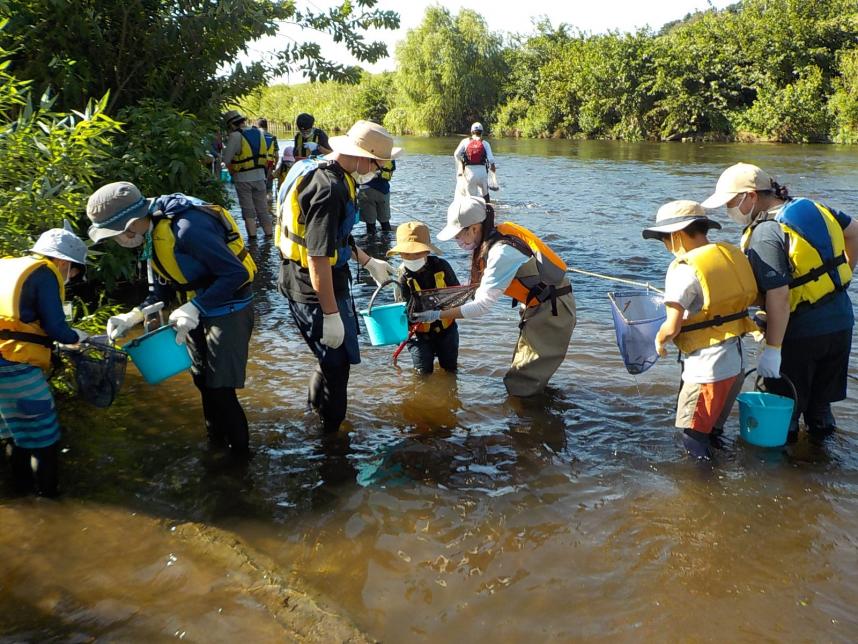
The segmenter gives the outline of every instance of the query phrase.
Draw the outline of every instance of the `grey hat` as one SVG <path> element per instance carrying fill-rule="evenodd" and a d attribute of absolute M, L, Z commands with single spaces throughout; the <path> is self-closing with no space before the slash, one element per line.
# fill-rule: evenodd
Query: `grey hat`
<path fill-rule="evenodd" d="M 75 235 L 71 230 L 69 224 L 65 222 L 65 228 L 55 228 L 44 232 L 29 251 L 47 257 L 69 261 L 82 266 L 86 265 L 87 248 L 86 243 Z"/>
<path fill-rule="evenodd" d="M 437 235 L 438 240 L 447 241 L 453 239 L 465 228 L 485 220 L 487 215 L 485 200 L 480 197 L 472 196 L 458 196 L 449 207 L 447 213 L 447 224 Z"/>
<path fill-rule="evenodd" d="M 246 119 L 241 113 L 236 110 L 228 110 L 223 116 L 223 120 L 224 124 L 228 126 L 230 125 L 239 124 L 246 121 Z"/>
<path fill-rule="evenodd" d="M 87 203 L 86 213 L 92 224 L 88 231 L 89 237 L 95 242 L 118 235 L 124 231 L 129 224 L 147 215 L 149 207 L 149 200 L 145 199 L 139 189 L 133 183 L 121 181 L 104 185 L 91 195 Z"/>

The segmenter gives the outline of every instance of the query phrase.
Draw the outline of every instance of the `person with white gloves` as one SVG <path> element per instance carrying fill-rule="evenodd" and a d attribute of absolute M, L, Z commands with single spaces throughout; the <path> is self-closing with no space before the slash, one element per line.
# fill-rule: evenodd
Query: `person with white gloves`
<path fill-rule="evenodd" d="M 41 496 L 55 496 L 58 492 L 59 449 L 60 429 L 53 397 L 45 376 L 50 367 L 53 342 L 66 346 L 76 345 L 87 337 L 87 333 L 69 327 L 63 309 L 65 289 L 71 278 L 85 270 L 87 245 L 67 228 L 50 229 L 42 234 L 27 256 L 0 258 L 0 442 L 8 443 L 0 454 L 8 453 L 14 487 L 22 494 L 35 490 Z"/>
<path fill-rule="evenodd" d="M 96 242 L 110 239 L 127 248 L 143 247 L 143 257 L 149 261 L 150 293 L 143 303 L 129 312 L 111 317 L 107 324 L 107 334 L 112 340 L 122 336 L 135 326 L 144 322 L 146 315 L 157 303 L 182 302 L 169 316 L 169 322 L 176 330 L 176 343 L 187 344 L 192 360 L 193 381 L 201 394 L 204 419 L 209 441 L 216 446 L 228 447 L 235 456 L 246 457 L 249 453 L 249 435 L 247 418 L 235 391 L 245 385 L 249 342 L 254 322 L 252 282 L 256 268 L 230 213 L 222 208 L 182 194 L 166 195 L 147 200 L 130 182 L 114 182 L 100 188 L 89 197 L 87 215 L 91 222 L 89 236 Z"/>
<path fill-rule="evenodd" d="M 724 170 L 718 179 L 714 193 L 701 204 L 707 208 L 724 207 L 729 218 L 744 228 L 741 245 L 751 263 L 766 315 L 765 346 L 759 357 L 757 371 L 764 377 L 767 391 L 789 397 L 794 395 L 784 376 L 794 385 L 798 397 L 787 442 L 798 440 L 798 419 L 803 416 L 809 436 L 814 441 L 822 440 L 837 429 L 830 403 L 845 399 L 854 320 L 852 304 L 847 291 L 858 256 L 858 223 L 851 217 L 818 201 L 790 196 L 788 190 L 757 165 L 738 163 Z"/>
<path fill-rule="evenodd" d="M 350 291 L 351 275 L 348 262 L 353 257 L 379 285 L 394 275 L 394 269 L 385 261 L 371 257 L 355 244 L 350 232 L 357 221 L 356 187 L 374 176 L 381 164 L 400 155 L 401 149 L 393 147 L 393 138 L 382 126 L 368 121 L 357 121 L 345 136 L 330 137 L 331 152 L 324 161 L 304 161 L 305 167 L 292 184 L 282 188 L 278 197 L 279 236 L 277 242 L 282 258 L 278 285 L 281 292 L 288 300 L 292 317 L 302 336 L 319 362 L 310 378 L 308 401 L 319 414 L 325 432 L 336 432 L 345 417 L 350 365 L 359 363 L 358 324 Z"/>

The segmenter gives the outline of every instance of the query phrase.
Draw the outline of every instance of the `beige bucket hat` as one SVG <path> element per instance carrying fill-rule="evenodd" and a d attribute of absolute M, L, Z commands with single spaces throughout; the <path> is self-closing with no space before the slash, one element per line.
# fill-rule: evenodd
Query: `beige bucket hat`
<path fill-rule="evenodd" d="M 756 191 L 772 190 L 772 177 L 756 165 L 745 163 L 738 163 L 724 170 L 717 182 L 715 192 L 700 204 L 705 208 L 711 209 L 723 206 L 738 194 Z"/>
<path fill-rule="evenodd" d="M 656 225 L 642 230 L 643 239 L 660 239 L 662 235 L 682 230 L 696 221 L 707 221 L 707 229 L 720 229 L 721 225 L 707 216 L 701 204 L 697 202 L 688 200 L 678 200 L 667 203 L 658 209 L 656 216 Z"/>
<path fill-rule="evenodd" d="M 401 224 L 397 227 L 396 234 L 396 244 L 387 252 L 387 256 L 403 253 L 418 253 L 427 251 L 437 255 L 443 254 L 438 248 L 431 243 L 431 238 L 429 229 L 427 225 L 421 222 L 416 221 L 412 221 Z"/>
<path fill-rule="evenodd" d="M 384 127 L 371 121 L 359 120 L 351 127 L 346 135 L 330 137 L 329 141 L 331 149 L 342 154 L 368 158 L 385 161 L 398 158 L 402 153 L 402 148 L 393 146 L 393 137 Z"/>

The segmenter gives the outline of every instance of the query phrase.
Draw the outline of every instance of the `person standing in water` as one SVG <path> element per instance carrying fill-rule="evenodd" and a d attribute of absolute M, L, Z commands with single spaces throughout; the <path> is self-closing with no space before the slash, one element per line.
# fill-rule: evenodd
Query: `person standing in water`
<path fill-rule="evenodd" d="M 471 125 L 471 137 L 462 139 L 453 154 L 462 193 L 483 198 L 486 202 L 490 202 L 489 195 L 488 171 L 495 172 L 496 167 L 491 145 L 483 139 L 483 127 L 481 123 L 476 122 Z"/>

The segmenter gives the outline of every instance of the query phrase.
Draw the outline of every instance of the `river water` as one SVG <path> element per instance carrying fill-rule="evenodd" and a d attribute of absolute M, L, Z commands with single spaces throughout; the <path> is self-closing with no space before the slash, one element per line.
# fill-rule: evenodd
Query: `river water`
<path fill-rule="evenodd" d="M 713 463 L 692 463 L 681 450 L 671 421 L 679 374 L 674 354 L 637 378 L 625 372 L 615 344 L 607 294 L 616 285 L 574 274 L 579 319 L 567 358 L 544 395 L 532 400 L 508 399 L 502 383 L 517 334 L 516 311 L 503 304 L 484 320 L 462 322 L 459 375 L 412 376 L 406 351 L 395 370 L 390 347 L 373 348 L 362 334 L 362 363 L 352 368 L 349 415 L 340 436 L 323 439 L 305 406 L 306 375 L 313 363 L 276 289 L 277 251 L 261 241 L 255 248 L 260 268 L 248 385 L 241 395 L 250 420 L 254 459 L 242 470 L 206 450 L 197 392 L 184 374 L 156 388 L 145 384 L 131 366 L 122 398 L 108 411 L 67 403 L 62 500 L 56 502 L 0 496 L 0 641 L 184 640 L 195 641 L 291 641 L 260 592 L 276 572 L 373 637 L 384 641 L 757 640 L 764 639 L 854 641 L 858 636 L 858 407 L 853 397 L 835 406 L 840 431 L 820 447 L 806 441 L 782 450 L 754 449 L 737 440 L 737 410 L 727 426 L 727 446 Z M 497 140 L 499 220 L 512 219 L 536 232 L 574 267 L 660 285 L 670 258 L 660 243 L 642 241 L 640 231 L 668 199 L 708 197 L 722 168 L 740 160 L 757 163 L 800 194 L 858 215 L 858 149 L 833 146 L 721 145 Z M 417 218 L 439 231 L 454 188 L 452 153 L 456 139 L 408 139 L 393 184 L 394 224 Z M 216 527 L 250 553 L 238 563 L 205 539 L 178 537 L 191 525 Z M 392 244 L 389 238 L 366 239 L 358 224 L 357 242 L 377 256 Z M 441 245 L 461 277 L 467 274 L 465 255 L 450 243 Z M 353 288 L 358 308 L 364 308 L 373 288 L 363 273 Z M 740 231 L 719 212 L 724 229 L 713 238 L 736 242 Z"/>

